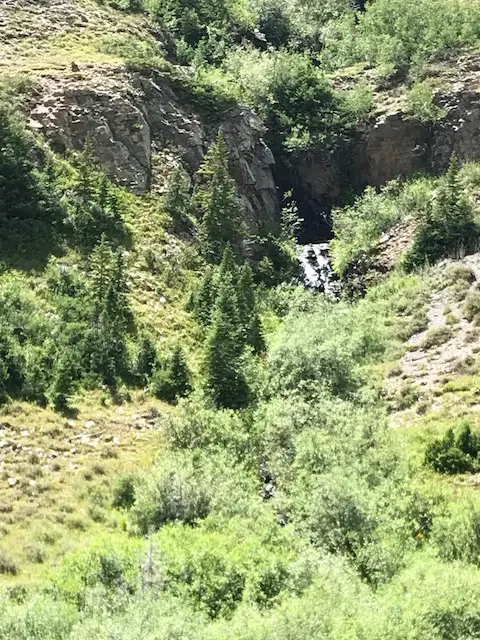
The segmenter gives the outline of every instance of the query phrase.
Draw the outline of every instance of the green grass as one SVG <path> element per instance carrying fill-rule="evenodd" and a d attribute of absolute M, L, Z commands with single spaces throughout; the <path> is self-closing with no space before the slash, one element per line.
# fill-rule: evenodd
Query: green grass
<path fill-rule="evenodd" d="M 15 560 L 16 572 L 4 572 L 2 579 L 8 582 L 40 579 L 67 554 L 90 543 L 103 531 L 122 531 L 122 514 L 112 508 L 113 488 L 119 474 L 135 473 L 151 463 L 156 451 L 163 446 L 162 425 L 172 411 L 171 407 L 151 398 L 146 398 L 142 392 L 134 393 L 131 401 L 122 405 L 104 404 L 100 393 L 89 392 L 78 397 L 75 403 L 79 411 L 74 419 L 63 418 L 51 410 L 39 408 L 27 403 L 13 403 L 2 410 L 0 420 L 4 434 L 0 440 L 21 444 L 26 450 L 17 449 L 17 453 L 6 455 L 0 478 L 0 544 Z M 8 478 L 16 479 L 15 486 L 9 486 Z"/>

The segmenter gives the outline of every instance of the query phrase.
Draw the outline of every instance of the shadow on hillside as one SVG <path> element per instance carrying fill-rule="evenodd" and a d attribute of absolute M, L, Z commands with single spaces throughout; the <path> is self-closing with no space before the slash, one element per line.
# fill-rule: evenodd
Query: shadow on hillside
<path fill-rule="evenodd" d="M 8 221 L 4 220 L 0 222 L 0 261 L 5 267 L 27 271 L 42 271 L 52 255 L 58 255 L 62 253 L 59 239 L 52 225 L 46 222 L 32 219 L 15 219 Z"/>

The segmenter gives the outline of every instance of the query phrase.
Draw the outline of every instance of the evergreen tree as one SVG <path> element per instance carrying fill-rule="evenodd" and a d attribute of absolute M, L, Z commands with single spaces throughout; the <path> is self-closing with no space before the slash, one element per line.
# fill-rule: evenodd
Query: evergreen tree
<path fill-rule="evenodd" d="M 101 375 L 105 384 L 113 385 L 117 375 L 125 372 L 127 359 L 126 342 L 127 320 L 130 314 L 126 296 L 127 288 L 124 259 L 120 251 L 113 252 L 104 235 L 92 253 L 90 264 L 90 292 L 93 310 L 93 321 L 91 347 L 92 351 L 91 364 L 93 371 Z"/>
<path fill-rule="evenodd" d="M 170 366 L 171 378 L 177 397 L 186 397 L 191 392 L 190 373 L 188 368 L 183 350 L 180 345 L 177 345 L 172 355 Z"/>
<path fill-rule="evenodd" d="M 75 192 L 77 212 L 87 209 L 95 198 L 97 184 L 95 168 L 95 162 L 94 147 L 91 138 L 87 138 L 83 150 L 77 157 L 76 164 L 78 175 Z"/>
<path fill-rule="evenodd" d="M 203 164 L 199 171 L 199 175 L 203 178 L 195 193 L 195 200 L 200 212 L 201 219 L 200 226 L 200 233 L 201 249 L 208 262 L 219 263 L 226 245 L 230 243 L 236 255 L 242 255 L 242 238 L 245 233 L 241 220 L 235 180 L 229 175 L 227 149 L 223 135 L 219 133 L 217 140 L 207 153 Z"/>
<path fill-rule="evenodd" d="M 219 268 L 218 273 L 218 278 L 220 282 L 227 278 L 232 278 L 234 281 L 237 277 L 238 271 L 237 266 L 235 262 L 235 257 L 234 252 L 230 243 L 227 243 L 223 251 Z"/>
<path fill-rule="evenodd" d="M 68 219 L 73 241 L 81 250 L 90 250 L 96 245 L 103 234 L 121 239 L 125 232 L 121 215 L 122 206 L 116 189 L 96 162 L 93 145 L 90 139 L 86 140 L 84 150 L 74 158 L 77 173 L 76 178 L 71 186 L 69 200 L 71 204 Z"/>
<path fill-rule="evenodd" d="M 180 397 L 185 397 L 189 395 L 192 390 L 191 383 L 191 375 L 187 365 L 184 353 L 181 347 L 177 346 L 167 364 L 159 368 L 154 372 L 151 383 L 151 392 L 158 398 L 173 404 Z"/>
<path fill-rule="evenodd" d="M 151 377 L 155 368 L 157 361 L 157 353 L 156 348 L 150 336 L 144 334 L 141 338 L 138 350 L 136 362 L 136 373 L 145 380 Z"/>
<path fill-rule="evenodd" d="M 244 348 L 244 334 L 239 315 L 237 292 L 230 276 L 223 279 L 219 284 L 218 296 L 213 314 L 211 327 L 207 341 L 205 365 L 206 385 L 217 407 L 237 409 L 247 406 L 249 401 L 249 389 L 242 371 L 242 356 Z"/>
<path fill-rule="evenodd" d="M 197 289 L 193 295 L 189 305 L 189 310 L 193 311 L 197 319 L 202 326 L 206 327 L 210 324 L 213 309 L 217 293 L 217 280 L 214 268 L 209 265 L 206 269 L 203 277 Z"/>
<path fill-rule="evenodd" d="M 113 271 L 113 263 L 114 259 L 112 250 L 106 238 L 105 234 L 102 234 L 100 241 L 92 252 L 90 259 L 90 290 L 96 314 L 99 315 L 105 304 L 108 292 L 112 281 Z"/>
<path fill-rule="evenodd" d="M 477 458 L 479 451 L 479 440 L 477 435 L 472 433 L 470 425 L 466 425 L 459 435 L 457 439 L 457 445 L 460 450 L 465 454 L 469 455 L 473 458 Z"/>
<path fill-rule="evenodd" d="M 447 172 L 442 185 L 438 189 L 432 206 L 426 213 L 418 229 L 414 245 L 406 260 L 406 267 L 414 267 L 426 261 L 432 263 L 444 257 L 460 257 L 464 254 L 477 248 L 479 231 L 474 221 L 473 208 L 464 195 L 458 178 L 459 170 L 459 164 L 457 158 L 453 155 Z"/>
<path fill-rule="evenodd" d="M 236 285 L 238 300 L 240 321 L 242 325 L 246 344 L 252 346 L 255 352 L 259 353 L 265 349 L 265 344 L 262 333 L 260 319 L 256 307 L 255 288 L 252 270 L 249 265 L 243 265 L 239 271 L 239 276 Z"/>
<path fill-rule="evenodd" d="M 181 165 L 178 165 L 173 172 L 164 197 L 164 208 L 172 217 L 177 227 L 181 229 L 187 229 L 190 225 L 191 201 L 191 181 L 188 174 Z"/>
<path fill-rule="evenodd" d="M 73 349 L 63 348 L 57 356 L 54 368 L 53 377 L 49 391 L 49 399 L 55 409 L 59 411 L 65 411 L 68 409 L 69 399 L 77 384 L 79 376 L 79 363 L 75 361 L 76 352 Z"/>

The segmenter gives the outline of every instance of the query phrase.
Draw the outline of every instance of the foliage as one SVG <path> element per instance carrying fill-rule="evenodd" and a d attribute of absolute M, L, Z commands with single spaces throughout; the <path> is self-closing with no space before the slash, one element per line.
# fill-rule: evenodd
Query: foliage
<path fill-rule="evenodd" d="M 453 474 L 460 473 L 475 472 L 478 468 L 479 439 L 477 435 L 473 433 L 470 425 L 466 424 L 456 438 L 452 429 L 449 430 L 442 439 L 433 441 L 427 448 L 425 455 L 425 464 L 431 467 L 436 471 L 440 473 Z"/>
<path fill-rule="evenodd" d="M 478 37 L 478 18 L 480 9 L 476 3 L 453 2 L 449 0 L 421 1 L 407 0 L 377 0 L 366 5 L 365 12 L 356 15 L 346 14 L 327 31 L 324 56 L 325 63 L 336 68 L 350 65 L 355 62 L 360 61 L 377 66 L 382 74 L 403 76 L 413 67 L 417 67 L 427 61 L 450 56 L 463 47 L 472 46 Z"/>
<path fill-rule="evenodd" d="M 201 252 L 209 262 L 219 263 L 228 243 L 239 257 L 242 253 L 243 231 L 240 216 L 240 209 L 235 180 L 229 175 L 227 149 L 223 135 L 219 133 L 215 144 L 210 148 L 198 173 L 203 179 L 196 189 L 194 197 L 199 210 L 200 220 L 200 238 Z"/>
<path fill-rule="evenodd" d="M 234 96 L 252 106 L 262 115 L 268 130 L 268 140 L 275 153 L 282 153 L 282 149 L 307 149 L 321 143 L 330 141 L 355 122 L 357 112 L 363 119 L 365 115 L 365 106 L 369 102 L 363 98 L 345 102 L 344 97 L 334 91 L 331 83 L 312 62 L 308 55 L 286 51 L 262 52 L 248 47 L 241 49 L 234 49 L 224 60 L 222 82 L 227 83 L 227 88 Z"/>
<path fill-rule="evenodd" d="M 151 381 L 151 390 L 153 395 L 170 403 L 175 403 L 179 398 L 187 396 L 192 391 L 191 382 L 191 375 L 186 363 L 185 356 L 181 347 L 177 345 L 167 363 L 162 363 L 162 365 L 154 370 Z"/>
<path fill-rule="evenodd" d="M 453 155 L 448 171 L 443 181 L 438 188 L 431 206 L 427 208 L 420 219 L 413 246 L 405 258 L 405 267 L 410 268 L 421 265 L 426 262 L 432 263 L 442 258 L 451 256 L 459 257 L 475 250 L 478 240 L 478 230 L 474 220 L 473 207 L 462 192 L 459 176 L 459 168 L 457 158 Z"/>
<path fill-rule="evenodd" d="M 245 344 L 239 309 L 238 299 L 231 275 L 226 272 L 220 284 L 207 339 L 205 365 L 206 386 L 209 391 L 216 406 L 233 409 L 239 409 L 248 405 L 250 394 L 242 368 L 242 357 Z"/>
<path fill-rule="evenodd" d="M 360 382 L 358 364 L 380 355 L 385 347 L 383 329 L 375 320 L 369 309 L 350 309 L 346 306 L 333 303 L 327 299 L 319 299 L 312 310 L 287 317 L 278 337 L 278 342 L 271 348 L 268 361 L 269 379 L 269 394 L 274 394 L 297 390 L 309 393 L 324 386 L 334 395 L 344 396 L 354 391 Z"/>
<path fill-rule="evenodd" d="M 428 178 L 418 178 L 404 184 L 396 180 L 389 183 L 378 192 L 369 186 L 362 195 L 356 199 L 353 205 L 334 210 L 333 215 L 333 228 L 335 237 L 331 244 L 334 270 L 341 276 L 347 273 L 355 264 L 359 264 L 365 261 L 369 265 L 369 259 L 375 258 L 375 248 L 382 235 L 397 224 L 412 217 L 421 217 L 430 205 L 430 198 L 432 190 L 432 180 Z"/>
<path fill-rule="evenodd" d="M 68 503 L 55 513 L 70 529 L 62 564 L 48 548 L 49 569 L 39 566 L 45 558 L 44 537 L 25 547 L 18 523 L 36 507 L 48 478 L 40 476 L 48 461 L 52 483 L 58 466 L 33 451 L 0 511 L 0 534 L 23 543 L 18 561 L 1 541 L 0 572 L 8 586 L 0 598 L 0 636 L 14 640 L 227 640 L 348 638 L 461 640 L 479 637 L 479 507 L 472 489 L 425 481 L 433 474 L 416 468 L 406 430 L 390 429 L 383 377 L 405 348 L 402 341 L 424 326 L 431 285 L 428 274 L 395 272 L 355 302 L 313 294 L 295 286 L 298 212 L 288 193 L 280 225 L 251 238 L 241 224 L 242 210 L 223 135 L 211 146 L 194 184 L 181 165 L 172 173 L 163 196 L 134 197 L 110 182 L 95 161 L 93 146 L 60 159 L 35 139 L 9 107 L 0 107 L 0 222 L 2 226 L 0 284 L 0 397 L 8 406 L 15 431 L 29 400 L 67 412 L 78 390 L 89 411 L 98 408 L 99 422 L 128 418 L 137 407 L 115 408 L 104 392 L 100 409 L 91 390 L 110 388 L 126 404 L 130 392 L 158 419 L 160 451 L 152 464 L 132 469 L 130 440 L 116 460 L 103 459 L 76 475 L 78 490 L 92 500 L 86 515 Z M 163 39 L 165 27 L 176 37 L 177 59 L 194 67 L 188 76 L 166 64 L 156 42 L 138 40 L 144 19 L 134 18 L 103 46 L 137 68 L 161 67 L 179 96 L 208 116 L 209 135 L 228 95 L 254 107 L 268 125 L 268 139 L 281 163 L 294 168 L 295 154 L 347 138 L 368 122 L 373 108 L 373 81 L 419 75 L 424 63 L 458 51 L 478 36 L 478 6 L 461 0 L 352 2 L 296 0 L 105 0 L 117 9 L 150 14 L 152 30 Z M 359 264 L 372 265 L 383 235 L 395 227 L 416 237 L 406 263 L 411 267 L 476 248 L 475 203 L 465 198 L 480 188 L 479 167 L 469 166 L 459 172 L 453 163 L 445 179 L 396 180 L 377 191 L 370 188 L 352 204 L 334 213 L 334 257 L 337 273 L 347 275 Z M 426 446 L 429 431 L 422 429 L 420 454 L 426 465 L 442 473 L 477 472 L 479 444 L 475 429 L 467 424 Z M 480 308 L 471 269 L 444 269 L 442 284 L 465 301 L 465 315 L 474 320 Z M 426 122 L 439 117 L 429 81 L 413 85 L 409 98 L 412 113 Z M 348 71 L 350 91 L 336 91 L 343 78 L 325 76 L 327 71 L 358 62 L 375 66 L 367 84 L 355 80 L 358 67 Z M 15 453 L 2 432 L 5 486 Z M 398 409 L 418 398 L 416 386 L 401 387 Z M 450 338 L 451 326 L 428 334 L 425 348 Z M 22 575 L 24 562 L 37 562 L 33 581 Z M 105 472 L 109 463 L 123 474 L 113 484 Z M 67 455 L 71 446 L 51 438 L 51 447 Z M 31 230 L 36 249 L 29 255 L 26 230 Z M 148 392 L 177 406 L 167 407 L 146 396 Z M 57 415 L 52 430 L 72 425 Z M 184 289 L 192 292 L 186 313 Z M 198 234 L 186 251 L 183 242 Z M 457 415 L 465 409 L 448 405 Z"/>
<path fill-rule="evenodd" d="M 434 93 L 434 83 L 428 79 L 414 84 L 407 96 L 407 101 L 408 109 L 412 116 L 427 124 L 434 122 L 440 119 L 445 115 L 445 111 L 435 104 Z"/>
<path fill-rule="evenodd" d="M 76 173 L 70 189 L 66 215 L 66 224 L 75 245 L 84 250 L 91 250 L 103 235 L 119 241 L 123 240 L 125 232 L 122 219 L 122 209 L 123 205 L 119 192 L 108 180 L 106 176 L 95 161 L 92 142 L 87 140 L 83 152 L 74 158 Z"/>
<path fill-rule="evenodd" d="M 131 523 L 134 531 L 138 531 L 144 535 L 159 529 L 165 524 L 178 521 L 191 526 L 212 512 L 233 514 L 242 509 L 241 504 L 247 491 L 253 489 L 250 477 L 242 475 L 241 468 L 233 465 L 238 474 L 233 478 L 231 471 L 232 462 L 226 455 L 208 456 L 202 455 L 197 452 L 180 451 L 171 453 L 167 452 L 159 456 L 153 469 L 138 480 L 135 489 L 135 501 L 130 512 Z"/>
<path fill-rule="evenodd" d="M 176 229 L 180 230 L 186 230 L 192 225 L 191 181 L 188 174 L 182 166 L 178 165 L 174 170 L 170 179 L 166 193 L 165 193 L 163 205 L 167 213 L 171 214 Z"/>

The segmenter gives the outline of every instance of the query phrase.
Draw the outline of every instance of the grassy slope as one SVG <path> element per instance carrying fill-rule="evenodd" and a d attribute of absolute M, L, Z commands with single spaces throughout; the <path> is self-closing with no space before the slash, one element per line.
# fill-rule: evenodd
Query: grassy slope
<path fill-rule="evenodd" d="M 85 394 L 77 399 L 78 414 L 70 421 L 50 411 L 26 404 L 13 404 L 5 408 L 0 417 L 0 439 L 4 444 L 0 451 L 2 462 L 0 477 L 0 545 L 13 553 L 21 572 L 17 578 L 0 578 L 4 581 L 38 579 L 67 552 L 84 544 L 100 532 L 108 531 L 115 535 L 122 531 L 122 518 L 99 496 L 108 495 L 118 472 L 136 471 L 147 464 L 162 441 L 161 428 L 163 420 L 172 409 L 138 392 L 122 405 L 106 404 L 100 393 Z M 121 56 L 104 52 L 105 36 L 129 35 L 135 38 L 150 39 L 143 27 L 143 19 L 121 16 L 86 0 L 72 2 L 63 3 L 62 12 L 56 10 L 58 3 L 51 1 L 52 13 L 46 12 L 44 4 L 34 8 L 20 2 L 6 7 L 6 20 L 0 28 L 0 73 L 10 74 L 24 71 L 47 75 L 51 72 L 71 73 L 71 62 L 93 65 L 122 64 Z M 137 247 L 164 248 L 165 260 L 160 275 L 146 270 L 144 251 L 133 252 L 131 261 L 132 307 L 145 323 L 152 327 L 160 340 L 167 343 L 173 338 L 179 338 L 190 347 L 193 367 L 198 364 L 195 352 L 195 337 L 191 321 L 183 309 L 183 293 L 188 283 L 184 248 L 164 231 L 161 218 L 153 225 L 151 204 L 146 200 L 139 203 L 137 213 L 130 221 Z M 442 398 L 438 409 L 419 415 L 418 405 L 399 415 L 394 411 L 392 421 L 396 426 L 400 418 L 407 428 L 398 430 L 398 436 L 407 443 L 408 454 L 422 481 L 443 483 L 456 487 L 456 479 L 442 479 L 420 468 L 421 457 L 427 440 L 447 429 L 455 415 L 472 418 L 477 425 L 479 421 L 475 406 L 479 379 L 477 374 L 461 378 L 459 373 L 448 386 L 432 390 L 433 397 Z M 476 497 L 475 489 L 466 488 L 467 497 Z M 167 305 L 159 301 L 162 295 L 167 299 Z M 72 9 L 69 19 L 64 7 Z M 11 487 L 8 479 L 16 480 Z"/>
<path fill-rule="evenodd" d="M 162 422 L 173 409 L 140 391 L 129 393 L 116 405 L 107 394 L 99 392 L 84 393 L 73 400 L 77 413 L 70 419 L 31 404 L 15 403 L 2 407 L 0 414 L 0 550 L 7 549 L 18 563 L 19 575 L 15 578 L 0 577 L 1 581 L 26 581 L 39 578 L 72 549 L 83 546 L 101 531 L 113 532 L 122 528 L 122 518 L 110 508 L 111 487 L 119 473 L 135 472 L 149 464 L 161 443 Z M 87 65 L 101 73 L 102 65 L 122 65 L 122 57 L 104 52 L 105 39 L 118 37 L 153 42 L 145 29 L 144 20 L 125 16 L 88 0 L 62 2 L 50 1 L 36 5 L 20 1 L 4 7 L 4 19 L 0 24 L 0 75 L 16 75 L 27 71 L 32 78 L 53 73 L 71 74 L 71 62 Z M 133 247 L 128 256 L 131 307 L 140 326 L 147 327 L 155 336 L 161 349 L 179 340 L 190 355 L 190 366 L 198 370 L 197 341 L 192 321 L 184 309 L 186 296 L 193 273 L 187 270 L 188 253 L 184 243 L 165 230 L 166 218 L 153 199 L 129 197 L 129 215 L 125 221 L 133 234 Z M 41 291 L 45 284 L 43 273 L 33 269 L 36 265 L 33 255 L 31 262 L 21 266 L 35 288 Z M 146 250 L 159 256 L 158 268 L 153 273 L 146 265 Z M 61 259 L 75 260 L 73 253 Z"/>

